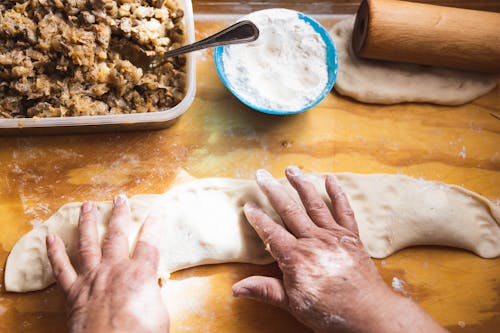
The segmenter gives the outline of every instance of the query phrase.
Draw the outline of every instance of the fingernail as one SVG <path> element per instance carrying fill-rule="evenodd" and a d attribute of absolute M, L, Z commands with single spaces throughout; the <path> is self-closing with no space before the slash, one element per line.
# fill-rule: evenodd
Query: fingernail
<path fill-rule="evenodd" d="M 299 176 L 303 175 L 303 172 L 296 166 L 288 166 L 286 170 L 289 175 L 294 176 Z"/>
<path fill-rule="evenodd" d="M 52 234 L 48 234 L 47 233 L 46 240 L 49 245 L 52 245 L 55 239 L 54 235 Z"/>
<path fill-rule="evenodd" d="M 335 175 L 332 175 L 333 180 L 335 185 L 341 189 L 341 186 L 338 179 Z"/>
<path fill-rule="evenodd" d="M 114 206 L 121 206 L 127 203 L 128 199 L 127 199 L 126 195 L 122 194 L 115 196 L 114 201 Z"/>
<path fill-rule="evenodd" d="M 266 170 L 264 169 L 258 169 L 256 172 L 256 176 L 257 180 L 267 180 L 272 178 L 271 174 Z"/>
<path fill-rule="evenodd" d="M 340 194 L 343 194 L 344 192 L 344 191 L 338 179 L 335 175 L 332 175 L 331 178 L 336 191 Z"/>
<path fill-rule="evenodd" d="M 84 202 L 81 207 L 81 212 L 83 213 L 87 213 L 91 211 L 93 207 L 93 203 L 91 202 Z"/>
<path fill-rule="evenodd" d="M 249 295 L 250 295 L 250 290 L 244 287 L 237 286 L 236 288 L 234 287 L 232 288 L 232 292 L 234 297 L 245 297 Z"/>
<path fill-rule="evenodd" d="M 258 183 L 278 183 L 277 181 L 267 170 L 263 169 L 260 169 L 256 171 L 256 178 Z"/>
<path fill-rule="evenodd" d="M 248 211 L 252 211 L 256 209 L 257 209 L 257 205 L 253 202 L 246 202 L 244 206 L 244 210 Z"/>

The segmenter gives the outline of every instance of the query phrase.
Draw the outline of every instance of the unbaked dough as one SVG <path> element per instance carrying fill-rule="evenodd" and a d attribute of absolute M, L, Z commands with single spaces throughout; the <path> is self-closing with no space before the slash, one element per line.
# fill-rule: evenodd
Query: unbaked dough
<path fill-rule="evenodd" d="M 337 177 L 349 197 L 359 225 L 360 236 L 366 249 L 372 257 L 383 258 L 402 248 L 415 245 L 442 245 L 467 249 L 484 258 L 493 258 L 500 255 L 500 208 L 479 195 L 457 186 L 421 180 L 401 175 L 339 173 Z M 254 181 L 217 178 L 208 178 L 188 182 L 174 187 L 163 195 L 138 195 L 130 199 L 132 225 L 129 240 L 132 249 L 144 219 L 151 213 L 162 219 L 162 239 L 160 253 L 159 275 L 164 276 L 181 269 L 206 264 L 229 262 L 241 262 L 263 264 L 273 261 L 245 218 L 242 209 L 245 202 L 253 201 L 262 207 L 278 222 L 278 217 Z M 43 224 L 36 226 L 16 243 L 8 258 L 5 271 L 5 287 L 7 291 L 24 292 L 43 289 L 55 281 L 46 253 L 45 237 L 48 232 L 57 234 L 62 238 L 72 261 L 75 260 L 77 241 L 77 227 L 80 203 L 70 203 L 63 206 Z M 112 202 L 98 202 L 97 206 L 99 235 L 102 239 L 112 207 Z M 312 181 L 326 202 L 331 204 L 324 188 L 325 174 L 309 174 L 308 179 Z M 286 181 L 280 180 L 294 193 Z"/>
<path fill-rule="evenodd" d="M 446 105 L 458 105 L 467 103 L 487 93 L 495 87 L 498 82 L 498 78 L 492 75 L 454 70 L 427 66 L 358 58 L 354 53 L 351 45 L 354 17 L 342 21 L 335 25 L 330 32 L 335 43 L 339 64 L 338 73 L 334 89 L 343 95 L 349 96 L 361 102 L 383 104 L 393 104 L 405 102 L 427 102 Z"/>

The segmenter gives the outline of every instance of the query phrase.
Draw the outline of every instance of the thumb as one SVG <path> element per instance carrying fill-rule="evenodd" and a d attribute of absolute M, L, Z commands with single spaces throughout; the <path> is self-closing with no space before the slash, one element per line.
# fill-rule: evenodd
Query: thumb
<path fill-rule="evenodd" d="M 288 299 L 282 281 L 276 278 L 261 276 L 252 276 L 235 283 L 232 288 L 233 295 L 236 297 L 248 298 L 260 301 L 272 305 L 285 309 L 288 307 Z"/>

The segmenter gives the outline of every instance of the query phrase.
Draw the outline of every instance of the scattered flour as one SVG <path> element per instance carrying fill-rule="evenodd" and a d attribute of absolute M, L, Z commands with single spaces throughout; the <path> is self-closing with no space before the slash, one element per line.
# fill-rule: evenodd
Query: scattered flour
<path fill-rule="evenodd" d="M 403 293 L 407 293 L 406 292 L 404 288 L 405 282 L 402 280 L 396 277 L 393 277 L 392 282 L 392 287 L 395 291 Z"/>
<path fill-rule="evenodd" d="M 227 46 L 223 54 L 224 71 L 231 86 L 247 101 L 258 107 L 274 110 L 285 111 L 297 111 L 312 103 L 320 96 L 328 82 L 328 75 L 326 45 L 322 38 L 311 25 L 300 19 L 295 11 L 283 9 L 269 9 L 252 13 L 244 18 L 252 21 L 258 26 L 260 33 L 258 40 L 251 43 Z"/>
<path fill-rule="evenodd" d="M 460 321 L 456 324 L 461 328 L 465 328 L 466 324 L 464 321 Z"/>
<path fill-rule="evenodd" d="M 460 152 L 457 154 L 463 159 L 465 159 L 467 156 L 466 151 L 466 147 L 464 146 L 462 146 L 462 148 Z"/>
<path fill-rule="evenodd" d="M 345 270 L 354 265 L 353 261 L 347 252 L 341 248 L 339 248 L 334 252 L 320 252 L 316 254 L 317 267 L 311 270 L 310 274 L 313 276 L 321 276 L 325 275 L 332 276 L 338 276 L 343 274 Z"/>
<path fill-rule="evenodd" d="M 209 294 L 211 289 L 210 277 L 189 277 L 181 280 L 166 280 L 163 288 L 162 289 L 162 297 L 167 306 L 170 317 L 173 322 L 183 322 L 194 315 L 203 316 L 202 313 L 209 310 L 208 303 Z M 191 332 L 191 327 L 184 325 L 178 330 L 184 332 Z"/>

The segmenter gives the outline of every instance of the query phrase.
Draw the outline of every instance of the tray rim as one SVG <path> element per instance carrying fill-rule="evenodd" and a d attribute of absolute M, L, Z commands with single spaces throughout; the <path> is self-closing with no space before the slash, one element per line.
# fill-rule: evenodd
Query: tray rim
<path fill-rule="evenodd" d="M 191 53 L 186 55 L 187 60 L 186 65 L 187 89 L 184 97 L 179 104 L 174 107 L 155 112 L 127 114 L 105 115 L 88 116 L 33 118 L 0 118 L 0 135 L 6 134 L 8 135 L 16 133 L 30 133 L 32 128 L 37 132 L 46 128 L 49 135 L 51 129 L 56 129 L 57 133 L 73 132 L 73 129 L 81 127 L 87 130 L 84 132 L 93 131 L 99 131 L 101 127 L 105 128 L 110 126 L 115 130 L 120 130 L 120 125 L 136 129 L 140 129 L 142 124 L 146 129 L 150 123 L 155 128 L 163 123 L 166 128 L 172 120 L 179 117 L 188 110 L 194 100 L 196 93 L 196 59 L 195 54 Z M 193 43 L 195 40 L 195 33 L 193 9 L 191 0 L 178 0 L 179 4 L 184 10 L 184 20 L 186 35 L 186 43 Z"/>

